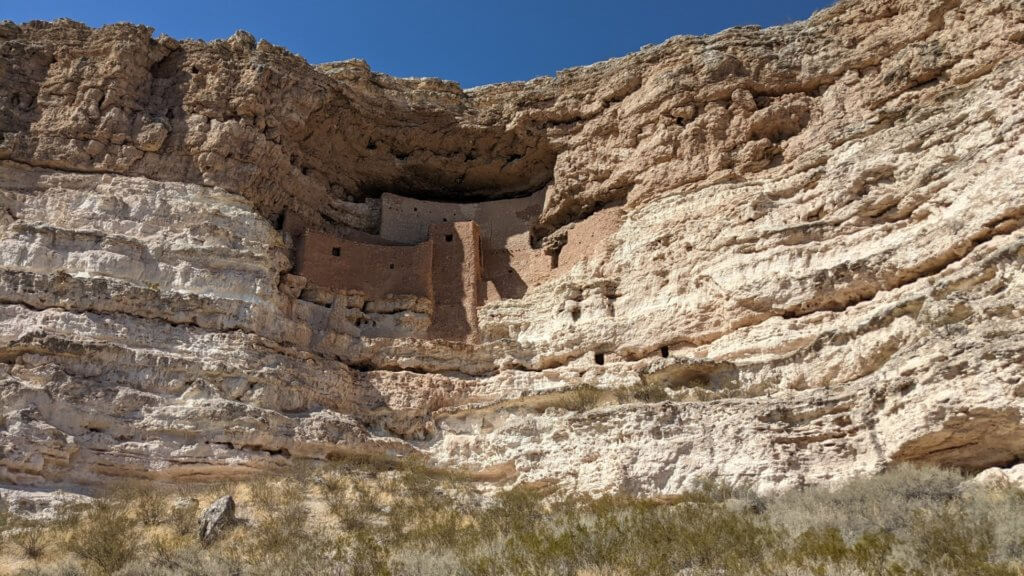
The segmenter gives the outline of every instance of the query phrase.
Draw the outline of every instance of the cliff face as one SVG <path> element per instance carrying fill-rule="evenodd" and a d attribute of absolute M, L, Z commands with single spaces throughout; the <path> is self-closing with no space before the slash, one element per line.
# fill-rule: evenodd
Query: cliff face
<path fill-rule="evenodd" d="M 93 29 L 65 21 L 0 27 L 0 481 L 22 485 L 88 484 L 118 475 L 164 480 L 216 478 L 365 450 L 413 454 L 519 481 L 557 482 L 567 490 L 673 492 L 709 474 L 769 489 L 877 471 L 894 461 L 929 461 L 972 470 L 1015 464 L 1024 451 L 1024 52 L 1024 8 L 1014 0 L 842 1 L 805 22 L 770 29 L 736 28 L 708 37 L 678 37 L 626 57 L 526 82 L 469 89 L 433 79 L 390 79 L 352 61 L 316 67 L 243 33 L 210 44 L 152 37 L 150 28 L 122 25 Z M 382 192 L 455 203 L 522 197 L 543 190 L 544 201 L 526 242 L 540 255 L 566 251 L 557 269 L 529 276 L 522 297 L 490 300 L 477 309 L 480 339 L 473 344 L 408 336 L 432 313 L 431 305 L 403 295 L 369 301 L 358 293 L 318 295 L 293 274 L 293 242 L 274 225 L 287 209 L 320 231 L 373 235 L 380 230 Z"/>

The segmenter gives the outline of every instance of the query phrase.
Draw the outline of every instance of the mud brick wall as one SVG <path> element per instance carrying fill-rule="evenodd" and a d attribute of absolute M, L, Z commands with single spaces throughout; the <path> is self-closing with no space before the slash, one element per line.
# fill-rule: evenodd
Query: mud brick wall
<path fill-rule="evenodd" d="M 381 298 L 388 294 L 409 294 L 432 299 L 432 255 L 433 245 L 429 242 L 411 246 L 392 246 L 367 244 L 307 230 L 297 243 L 295 273 L 304 276 L 312 283 L 320 286 L 341 290 L 360 290 L 370 298 Z M 451 273 L 457 277 L 460 273 L 456 270 Z"/>
<path fill-rule="evenodd" d="M 476 307 L 481 303 L 481 268 L 479 230 L 474 222 L 438 223 L 430 227 L 430 243 L 433 247 L 433 268 L 434 318 L 428 334 L 431 338 L 476 341 L 478 335 Z"/>

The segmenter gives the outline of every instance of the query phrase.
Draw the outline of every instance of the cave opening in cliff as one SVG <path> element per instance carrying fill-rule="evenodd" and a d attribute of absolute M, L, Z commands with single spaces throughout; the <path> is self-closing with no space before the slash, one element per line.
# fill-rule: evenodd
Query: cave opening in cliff
<path fill-rule="evenodd" d="M 605 363 L 605 357 L 604 353 L 599 352 L 595 352 L 594 355 L 594 360 L 597 365 L 604 365 Z"/>

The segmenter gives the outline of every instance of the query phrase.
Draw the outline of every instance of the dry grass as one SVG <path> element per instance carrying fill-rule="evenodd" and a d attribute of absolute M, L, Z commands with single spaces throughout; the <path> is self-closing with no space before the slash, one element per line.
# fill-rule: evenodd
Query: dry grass
<path fill-rule="evenodd" d="M 32 560 L 36 560 L 42 557 L 47 547 L 47 533 L 44 527 L 36 523 L 22 522 L 16 527 L 9 531 L 8 539 L 19 552 L 26 558 Z"/>
<path fill-rule="evenodd" d="M 619 388 L 614 391 L 616 398 L 620 403 L 637 402 L 654 403 L 668 400 L 669 396 L 663 387 L 656 384 L 639 384 L 634 386 Z"/>
<path fill-rule="evenodd" d="M 5 533 L 8 527 L 11 520 L 11 515 L 8 508 L 7 504 L 1 495 L 0 498 L 0 534 Z"/>
<path fill-rule="evenodd" d="M 598 406 L 605 399 L 605 395 L 601 390 L 589 385 L 583 385 L 565 392 L 559 393 L 552 395 L 546 400 L 550 401 L 539 404 L 535 407 L 539 412 L 551 407 L 557 408 L 573 412 L 584 412 Z"/>
<path fill-rule="evenodd" d="M 102 500 L 82 513 L 74 523 L 72 531 L 67 535 L 67 549 L 84 561 L 87 569 L 98 574 L 112 574 L 124 567 L 135 557 L 140 539 L 140 525 L 144 525 L 142 514 L 137 502 L 128 501 L 123 503 L 116 499 Z M 131 516 L 132 507 L 123 504 L 135 504 L 136 517 Z"/>
<path fill-rule="evenodd" d="M 84 509 L 70 509 L 47 525 L 29 525 L 0 513 L 0 530 L 4 537 L 0 574 L 158 576 L 183 575 L 290 575 L 321 574 L 391 576 L 566 574 L 597 576 L 654 575 L 909 575 L 971 574 L 997 576 L 1020 574 L 1024 556 L 1024 493 L 1014 489 L 965 485 L 958 473 L 934 469 L 899 468 L 877 477 L 857 479 L 833 491 L 814 488 L 766 499 L 711 481 L 690 492 L 656 500 L 621 496 L 559 498 L 548 492 L 516 487 L 490 497 L 464 476 L 378 457 L 357 455 L 349 460 L 294 476 L 257 479 L 249 483 L 176 490 L 123 489 Z M 194 530 L 197 511 L 227 491 L 237 500 L 240 522 L 210 546 L 200 546 Z"/>

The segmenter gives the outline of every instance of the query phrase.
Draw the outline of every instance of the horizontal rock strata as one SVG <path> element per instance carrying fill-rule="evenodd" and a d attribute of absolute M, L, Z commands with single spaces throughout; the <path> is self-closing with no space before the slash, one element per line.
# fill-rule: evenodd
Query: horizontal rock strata
<path fill-rule="evenodd" d="M 246 33 L 210 43 L 157 38 L 144 26 L 114 25 L 94 30 L 72 22 L 0 24 L 0 481 L 22 487 L 89 485 L 121 476 L 166 481 L 210 480 L 367 451 L 401 457 L 415 454 L 507 481 L 556 484 L 571 491 L 677 492 L 710 475 L 765 490 L 842 479 L 902 461 L 931 462 L 972 471 L 1015 465 L 1024 454 L 1024 10 L 1013 0 L 842 1 L 801 23 L 765 29 L 738 27 L 709 37 L 678 37 L 621 58 L 525 82 L 464 89 L 437 79 L 392 79 L 354 61 L 315 66 Z M 479 339 L 465 342 L 420 338 L 434 311 L 429 301 L 401 294 L 379 297 L 307 286 L 294 272 L 293 241 L 274 224 L 289 210 L 322 233 L 377 235 L 384 192 L 427 200 L 478 202 L 544 193 L 544 204 L 528 234 L 532 249 L 569 263 L 530 277 L 521 297 L 492 298 L 476 309 Z"/>

